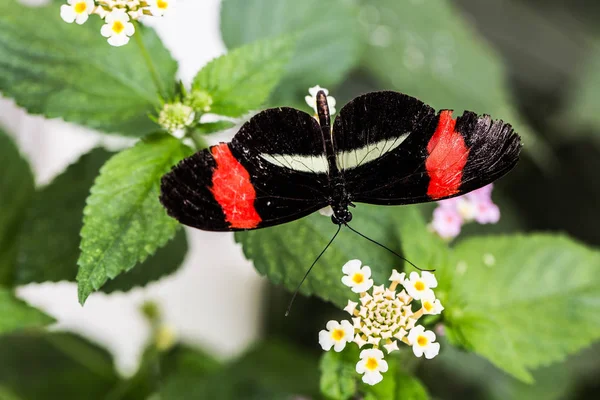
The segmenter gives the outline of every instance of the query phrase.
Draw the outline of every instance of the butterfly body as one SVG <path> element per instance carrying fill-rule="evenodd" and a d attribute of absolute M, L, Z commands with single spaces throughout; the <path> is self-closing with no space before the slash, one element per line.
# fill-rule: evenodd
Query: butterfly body
<path fill-rule="evenodd" d="M 222 143 L 200 152 L 184 160 L 163 177 L 161 185 L 161 201 L 170 215 L 187 225 L 210 231 L 230 231 L 262 228 L 296 220 L 328 205 L 333 209 L 332 221 L 339 225 L 347 224 L 353 218 L 349 208 L 360 202 L 383 205 L 399 205 L 433 201 L 460 195 L 488 184 L 508 172 L 517 162 L 521 146 L 520 139 L 508 124 L 469 112 L 453 120 L 450 110 L 443 110 L 436 114 L 433 109 L 415 98 L 397 92 L 375 92 L 358 97 L 343 107 L 332 126 L 325 94 L 317 93 L 317 119 L 301 111 L 286 107 L 264 110 L 245 123 L 230 143 Z"/>

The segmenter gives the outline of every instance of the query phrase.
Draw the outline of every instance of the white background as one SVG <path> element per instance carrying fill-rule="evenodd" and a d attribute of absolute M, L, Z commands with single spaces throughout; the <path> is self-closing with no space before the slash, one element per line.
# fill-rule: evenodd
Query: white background
<path fill-rule="evenodd" d="M 126 375 L 134 372 L 149 332 L 138 308 L 146 300 L 153 300 L 160 304 L 167 322 L 182 340 L 200 345 L 206 350 L 222 358 L 234 357 L 259 337 L 263 282 L 246 259 L 230 233 L 209 233 L 188 229 L 191 250 L 183 267 L 175 274 L 143 289 L 136 289 L 128 293 L 115 293 L 109 296 L 99 293 L 91 295 L 83 308 L 78 304 L 75 284 L 66 282 L 29 285 L 18 289 L 19 295 L 30 303 L 46 311 L 59 321 L 54 329 L 77 331 L 108 348 L 115 356 L 118 368 Z M 116 148 L 126 146 L 131 141 L 97 134 L 90 130 L 60 121 L 30 116 L 15 106 L 11 100 L 0 97 L 0 126 L 13 135 L 33 166 L 38 185 L 44 185 L 82 154 L 100 143 Z M 167 16 L 150 21 L 179 64 L 179 77 L 188 84 L 197 71 L 209 60 L 225 52 L 219 33 L 219 0 L 179 0 L 175 11 Z M 30 4 L 41 4 L 44 0 L 23 0 Z"/>

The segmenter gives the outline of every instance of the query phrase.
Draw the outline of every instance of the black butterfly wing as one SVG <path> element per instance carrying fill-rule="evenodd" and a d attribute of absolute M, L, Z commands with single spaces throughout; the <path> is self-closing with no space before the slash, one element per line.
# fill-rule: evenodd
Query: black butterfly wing
<path fill-rule="evenodd" d="M 452 111 L 443 110 L 436 114 L 432 108 L 415 98 L 396 92 L 375 92 L 358 97 L 342 108 L 334 123 L 333 135 L 338 165 L 344 176 L 347 190 L 352 201 L 386 205 L 397 205 L 424 202 L 457 196 L 487 185 L 508 172 L 517 162 L 521 145 L 519 136 L 513 132 L 511 126 L 500 121 L 492 121 L 489 116 L 478 116 L 471 112 L 465 112 L 462 117 L 452 120 Z"/>
<path fill-rule="evenodd" d="M 321 130 L 316 120 L 308 114 L 291 108 L 279 108 L 262 111 L 244 124 L 230 143 L 222 143 L 199 152 L 181 162 L 162 178 L 160 199 L 170 215 L 186 225 L 208 231 L 229 231 L 255 229 L 285 223 L 305 216 L 327 205 L 328 178 Z"/>

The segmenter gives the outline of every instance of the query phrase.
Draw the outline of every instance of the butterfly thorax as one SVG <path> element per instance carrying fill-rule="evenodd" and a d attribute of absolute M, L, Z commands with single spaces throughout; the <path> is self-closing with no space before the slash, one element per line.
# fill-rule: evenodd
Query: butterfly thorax
<path fill-rule="evenodd" d="M 352 219 L 352 215 L 348 208 L 351 203 L 343 176 L 340 171 L 337 165 L 335 152 L 332 135 L 330 113 L 326 95 L 324 91 L 319 91 L 316 97 L 318 118 L 321 129 L 324 147 L 328 164 L 328 171 L 330 191 L 332 195 L 329 202 L 333 210 L 332 223 L 339 225 L 347 223 Z"/>

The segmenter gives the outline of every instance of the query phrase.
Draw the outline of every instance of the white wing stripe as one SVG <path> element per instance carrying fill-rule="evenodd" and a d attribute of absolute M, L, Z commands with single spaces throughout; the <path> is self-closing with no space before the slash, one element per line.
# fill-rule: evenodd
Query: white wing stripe
<path fill-rule="evenodd" d="M 354 150 L 346 151 L 338 153 L 336 157 L 338 168 L 343 169 L 351 169 L 375 160 L 400 146 L 410 133 L 406 133 L 397 137 L 388 139 Z M 325 155 L 311 156 L 302 155 L 270 154 L 264 153 L 259 156 L 271 164 L 301 172 L 324 173 L 328 173 L 328 164 Z"/>

